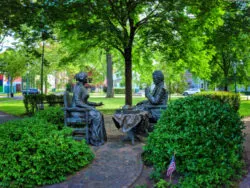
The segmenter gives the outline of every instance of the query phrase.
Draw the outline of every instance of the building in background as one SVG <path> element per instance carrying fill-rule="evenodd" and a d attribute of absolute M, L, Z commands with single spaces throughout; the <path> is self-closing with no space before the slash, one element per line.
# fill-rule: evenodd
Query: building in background
<path fill-rule="evenodd" d="M 188 71 L 186 71 L 185 76 L 186 80 L 188 84 L 188 88 L 196 88 L 206 90 L 208 89 L 208 82 L 199 78 L 199 77 L 194 76 L 193 74 Z"/>
<path fill-rule="evenodd" d="M 11 78 L 9 78 L 5 75 L 4 74 L 0 74 L 0 93 L 9 93 L 13 92 L 11 93 L 21 92 L 22 88 L 21 90 L 22 81 L 21 77 L 15 78 L 12 83 L 12 89 L 11 86 Z"/>

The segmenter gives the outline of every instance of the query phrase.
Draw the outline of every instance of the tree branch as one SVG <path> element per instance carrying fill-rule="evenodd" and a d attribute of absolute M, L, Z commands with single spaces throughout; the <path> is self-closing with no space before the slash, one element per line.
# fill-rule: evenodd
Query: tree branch
<path fill-rule="evenodd" d="M 120 40 L 116 42 L 118 42 L 124 45 L 126 44 L 124 42 L 125 40 L 126 42 L 125 37 L 129 37 L 128 36 L 124 36 L 124 39 L 122 35 L 121 36 L 122 31 L 121 31 L 116 27 L 115 26 L 111 20 L 109 20 L 111 19 L 107 17 L 108 22 L 110 25 L 112 30 L 110 31 L 114 30 L 118 39 Z"/>
<path fill-rule="evenodd" d="M 122 48 L 121 48 L 117 45 L 113 43 L 111 45 L 116 49 L 124 56 L 124 52 L 123 52 Z M 108 40 L 106 40 L 104 41 L 108 44 L 112 43 Z"/>
<path fill-rule="evenodd" d="M 154 17 L 158 16 L 158 14 L 154 14 L 154 12 L 158 9 L 159 5 L 160 4 L 158 4 L 155 9 L 150 12 L 147 16 L 138 22 L 137 22 L 135 26 L 135 30 L 138 30 L 140 27 L 148 22 L 148 20 Z"/>
<path fill-rule="evenodd" d="M 122 36 L 121 36 L 120 40 L 123 41 L 123 45 L 125 45 L 124 42 L 129 36 L 128 31 L 126 27 L 126 20 L 128 19 L 125 19 L 124 20 L 123 20 L 120 15 L 122 14 L 117 13 L 116 9 L 114 5 L 114 1 L 110 0 L 109 1 L 109 3 L 114 14 L 117 19 L 116 19 L 122 28 L 124 30 L 120 31 L 124 34 L 123 36 L 123 40 L 121 40 Z M 108 19 L 112 25 L 114 29 L 115 28 L 117 31 L 117 28 L 112 22 L 108 16 Z M 125 20 L 125 23 L 124 22 L 124 21 Z"/>

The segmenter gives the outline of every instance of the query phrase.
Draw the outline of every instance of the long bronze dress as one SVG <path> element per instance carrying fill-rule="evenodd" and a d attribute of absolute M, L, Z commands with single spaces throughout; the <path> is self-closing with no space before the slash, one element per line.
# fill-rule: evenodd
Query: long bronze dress
<path fill-rule="evenodd" d="M 104 123 L 104 119 L 102 113 L 101 113 L 93 107 L 98 105 L 95 104 L 97 103 L 88 102 L 89 95 L 87 90 L 83 85 L 83 83 L 79 82 L 75 85 L 74 89 L 72 102 L 72 106 L 90 109 L 89 114 L 90 121 L 89 134 L 89 142 L 91 145 L 98 146 L 102 145 L 107 141 L 107 137 L 105 128 Z M 72 116 L 83 116 L 85 115 L 80 112 L 76 112 L 72 113 Z"/>

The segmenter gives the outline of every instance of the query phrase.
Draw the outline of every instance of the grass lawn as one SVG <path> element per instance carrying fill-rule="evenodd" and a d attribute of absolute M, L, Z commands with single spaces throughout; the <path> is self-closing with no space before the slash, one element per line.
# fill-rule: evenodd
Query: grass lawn
<path fill-rule="evenodd" d="M 98 109 L 105 114 L 112 114 L 116 111 L 115 110 L 120 108 L 124 105 L 125 101 L 125 98 L 123 97 L 112 98 L 98 97 L 92 97 L 94 98 L 90 98 L 89 101 L 94 102 L 102 102 L 105 104 L 102 106 L 96 108 Z M 0 111 L 2 111 L 13 115 L 20 116 L 24 115 L 25 111 L 24 104 L 22 100 L 15 100 L 11 98 L 0 98 Z M 134 105 L 140 101 L 145 100 L 145 98 L 143 97 L 137 97 L 133 98 L 133 103 Z"/>
<path fill-rule="evenodd" d="M 91 96 L 90 101 L 95 102 L 103 102 L 104 104 L 103 106 L 99 107 L 97 107 L 102 113 L 107 114 L 113 114 L 115 110 L 120 108 L 124 105 L 125 101 L 124 97 L 109 98 L 101 97 L 92 97 Z M 18 116 L 20 116 L 24 115 L 25 111 L 24 105 L 22 100 L 15 100 L 11 98 L 0 98 L 0 111 L 1 111 Z M 250 100 L 242 100 L 241 103 L 239 112 L 242 117 L 250 116 Z M 133 97 L 133 105 L 134 105 L 140 101 L 145 100 L 145 98 L 143 97 Z"/>
<path fill-rule="evenodd" d="M 250 116 L 250 100 L 242 100 L 241 102 L 239 111 L 240 115 L 246 117 L 246 116 Z"/>
<path fill-rule="evenodd" d="M 124 105 L 125 101 L 125 99 L 124 97 L 110 98 L 104 98 L 95 97 L 91 98 L 90 97 L 89 101 L 96 102 L 102 102 L 105 104 L 102 106 L 96 108 L 105 114 L 112 114 L 116 111 L 115 110 L 120 108 Z M 134 105 L 140 101 L 145 100 L 145 98 L 143 97 L 135 97 L 137 98 L 133 98 L 133 105 Z"/>
<path fill-rule="evenodd" d="M 9 114 L 16 115 L 16 116 L 20 116 L 24 114 L 25 112 L 24 104 L 22 100 L 14 100 L 10 98 L 0 98 L 0 111 L 5 112 Z"/>

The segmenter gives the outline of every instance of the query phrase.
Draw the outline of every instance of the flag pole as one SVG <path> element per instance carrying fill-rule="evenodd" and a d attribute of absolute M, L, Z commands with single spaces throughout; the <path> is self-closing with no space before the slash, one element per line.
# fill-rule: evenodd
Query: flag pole
<path fill-rule="evenodd" d="M 172 172 L 170 175 L 170 183 L 172 183 Z M 174 159 L 175 157 L 175 151 L 174 153 Z"/>
<path fill-rule="evenodd" d="M 167 177 L 170 176 L 170 183 L 172 183 L 172 176 L 173 170 L 174 172 L 176 168 L 175 159 L 175 153 L 174 151 L 174 155 L 173 155 L 170 163 L 167 170 Z"/>

